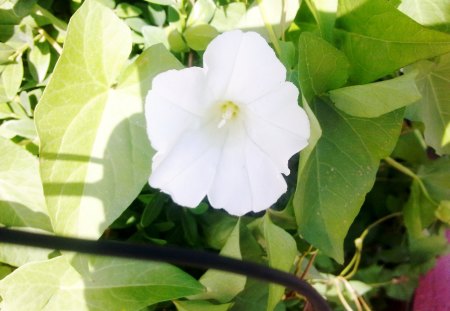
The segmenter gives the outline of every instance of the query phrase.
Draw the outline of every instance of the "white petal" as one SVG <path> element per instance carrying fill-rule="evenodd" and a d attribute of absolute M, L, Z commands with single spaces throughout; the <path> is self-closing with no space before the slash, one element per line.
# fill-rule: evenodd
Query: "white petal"
<path fill-rule="evenodd" d="M 310 135 L 310 127 L 308 118 L 304 110 L 297 104 L 298 90 L 291 82 L 284 82 L 279 88 L 249 104 L 245 108 L 245 124 L 248 135 L 252 140 L 275 164 L 279 170 L 285 174 L 289 174 L 288 161 L 293 155 L 305 147 L 308 143 L 308 139 Z"/>
<path fill-rule="evenodd" d="M 212 183 L 220 156 L 224 137 L 224 132 L 218 131 L 215 123 L 209 123 L 198 129 L 189 131 L 182 135 L 171 150 L 166 154 L 157 153 L 158 161 L 153 161 L 152 174 L 150 177 L 149 182 L 152 187 L 161 189 L 164 192 L 170 194 L 173 200 L 180 205 L 190 207 L 196 207 L 205 196 Z"/>
<path fill-rule="evenodd" d="M 208 84 L 209 89 L 217 100 L 230 100 L 242 104 L 253 100 L 263 95 L 286 80 L 286 70 L 266 41 L 258 34 L 254 32 L 250 32 L 244 33 L 238 30 L 227 32 L 218 36 L 210 43 L 205 52 L 204 57 L 204 67 L 207 74 Z"/>
<path fill-rule="evenodd" d="M 160 74 L 155 77 L 152 83 L 152 88 L 147 95 L 145 109 L 145 113 L 147 124 L 147 132 L 152 145 L 155 150 L 164 152 L 170 149 L 174 142 L 186 131 L 198 127 L 205 112 L 206 100 L 204 96 L 205 78 L 204 71 L 200 68 L 193 67 L 181 70 L 170 70 Z"/>
<path fill-rule="evenodd" d="M 251 211 L 260 211 L 269 208 L 286 190 L 286 184 L 281 174 L 270 159 L 253 142 L 249 140 L 245 133 L 245 128 L 232 128 L 225 142 L 222 154 L 217 168 L 217 172 L 211 188 L 208 192 L 208 198 L 212 206 L 216 208 L 224 208 L 229 214 L 240 216 Z"/>

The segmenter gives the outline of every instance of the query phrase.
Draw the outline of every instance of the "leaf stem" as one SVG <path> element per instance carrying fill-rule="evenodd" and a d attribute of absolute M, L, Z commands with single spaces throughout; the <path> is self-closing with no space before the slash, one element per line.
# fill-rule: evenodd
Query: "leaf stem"
<path fill-rule="evenodd" d="M 61 54 L 62 52 L 62 48 L 56 41 L 56 40 L 51 37 L 44 29 L 40 28 L 38 29 L 38 33 L 42 35 L 55 50 L 58 54 Z"/>

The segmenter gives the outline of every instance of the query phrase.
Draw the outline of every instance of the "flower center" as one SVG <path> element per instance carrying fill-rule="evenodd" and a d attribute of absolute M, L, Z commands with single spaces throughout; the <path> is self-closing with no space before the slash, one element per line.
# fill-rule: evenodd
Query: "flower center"
<path fill-rule="evenodd" d="M 221 115 L 221 119 L 219 123 L 218 124 L 218 128 L 222 128 L 228 121 L 233 119 L 236 118 L 239 112 L 239 106 L 234 103 L 235 102 L 230 101 L 226 101 L 220 104 Z"/>

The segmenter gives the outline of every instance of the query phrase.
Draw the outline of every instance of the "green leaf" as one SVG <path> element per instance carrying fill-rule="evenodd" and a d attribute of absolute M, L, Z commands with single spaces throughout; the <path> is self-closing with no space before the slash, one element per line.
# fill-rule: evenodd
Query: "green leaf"
<path fill-rule="evenodd" d="M 385 81 L 362 85 L 358 85 L 346 87 L 330 91 L 330 97 L 339 109 L 352 116 L 372 118 L 380 116 L 387 113 L 411 104 L 415 102 L 421 98 L 421 94 L 418 89 L 415 82 L 416 73 L 409 73 L 409 74 Z"/>
<path fill-rule="evenodd" d="M 420 263 L 424 263 L 431 259 L 433 259 L 444 252 L 448 244 L 447 238 L 443 235 L 433 235 L 431 236 L 424 236 L 420 238 L 411 240 L 410 243 L 410 251 L 411 259 L 412 263 L 416 264 Z"/>
<path fill-rule="evenodd" d="M 335 34 L 340 47 L 348 57 L 351 63 L 351 69 L 350 80 L 361 84 L 373 81 L 416 61 L 436 56 L 450 51 L 450 35 L 425 28 L 403 14 L 385 0 L 340 0 L 339 4 L 338 17 L 336 24 L 337 30 Z"/>
<path fill-rule="evenodd" d="M 422 164 L 427 161 L 426 149 L 427 147 L 423 140 L 422 133 L 418 129 L 414 129 L 416 130 L 406 132 L 401 134 L 394 150 L 390 156 L 394 158 L 399 158 L 405 160 L 409 163 L 416 165 Z"/>
<path fill-rule="evenodd" d="M 47 214 L 39 171 L 38 160 L 28 152 L 22 148 L 8 140 L 0 137 L 0 149 L 2 152 L 0 155 L 0 223 L 7 226 L 30 227 L 51 231 L 51 227 L 49 218 Z"/>
<path fill-rule="evenodd" d="M 266 240 L 266 249 L 268 256 L 270 267 L 284 271 L 289 272 L 294 262 L 297 252 L 297 246 L 293 237 L 285 231 L 272 223 L 267 212 L 266 214 L 263 223 L 265 242 Z M 282 286 L 270 283 L 269 286 L 268 301 L 266 310 L 270 311 L 275 309 L 275 307 L 280 301 L 284 293 L 284 287 Z"/>
<path fill-rule="evenodd" d="M 408 235 L 412 240 L 417 239 L 423 237 L 423 230 L 431 224 L 435 218 L 435 211 L 437 206 L 426 197 L 423 193 L 418 181 L 413 181 L 411 188 L 410 196 L 407 202 L 404 207 L 403 211 L 404 217 L 404 222 L 406 227 L 408 231 Z"/>
<path fill-rule="evenodd" d="M 310 101 L 314 95 L 319 95 L 331 89 L 335 89 L 345 84 L 348 77 L 348 61 L 343 53 L 326 41 L 319 37 L 309 32 L 303 32 L 299 39 L 299 81 L 302 92 L 306 99 Z"/>
<path fill-rule="evenodd" d="M 14 62 L 6 64 L 1 74 L 0 81 L 0 101 L 11 101 L 15 97 L 19 90 L 22 82 L 23 76 L 23 67 L 22 60 L 23 59 L 19 58 Z"/>
<path fill-rule="evenodd" d="M 321 37 L 325 40 L 331 43 L 333 40 L 333 35 L 334 27 L 338 5 L 338 0 L 306 0 L 306 3 L 315 19 L 318 26 L 318 31 Z"/>
<path fill-rule="evenodd" d="M 195 299 L 214 299 L 222 303 L 228 302 L 244 289 L 246 281 L 246 277 L 242 275 L 234 274 L 210 269 L 199 279 L 200 283 L 204 285 L 207 289 L 207 292 L 195 297 Z M 238 222 L 229 236 L 227 241 L 220 253 L 220 255 L 238 259 L 242 259 L 240 244 L 240 231 L 241 223 L 239 220 Z"/>
<path fill-rule="evenodd" d="M 446 157 L 443 157 L 428 163 L 420 167 L 417 173 L 418 177 L 420 178 L 427 189 L 432 198 L 437 201 L 446 200 L 450 200 L 450 158 Z"/>
<path fill-rule="evenodd" d="M 446 32 L 450 32 L 450 2 L 447 0 L 402 0 L 401 4 L 398 7 L 399 10 L 421 24 L 434 29 Z"/>
<path fill-rule="evenodd" d="M 179 62 L 159 44 L 143 52 L 127 69 L 122 69 L 131 50 L 131 37 L 129 28 L 110 10 L 95 1 L 86 1 L 71 19 L 63 51 L 48 85 L 36 109 L 35 120 L 41 143 L 40 150 L 41 172 L 48 209 L 55 232 L 60 234 L 98 238 L 102 233 L 129 205 L 138 194 L 149 177 L 152 152 L 147 138 L 143 113 L 143 102 L 154 76 L 162 71 L 179 67 Z M 119 77 L 121 71 L 125 72 Z"/>
<path fill-rule="evenodd" d="M 194 4 L 193 8 L 189 15 L 186 25 L 190 27 L 195 25 L 206 24 L 210 22 L 214 14 L 216 7 L 216 6 L 212 0 L 197 0 Z"/>
<path fill-rule="evenodd" d="M 180 33 L 176 27 L 170 27 L 170 25 L 167 29 L 168 33 L 168 40 L 170 47 L 171 50 L 178 53 L 190 51 L 188 46 L 184 40 L 182 34 Z"/>
<path fill-rule="evenodd" d="M 184 37 L 188 46 L 194 50 L 201 51 L 205 50 L 208 45 L 219 33 L 215 28 L 207 24 L 201 24 L 203 25 L 198 25 L 187 28 L 184 33 Z"/>
<path fill-rule="evenodd" d="M 402 123 L 403 110 L 398 110 L 377 118 L 370 119 L 351 117 L 333 107 L 330 103 L 317 99 L 311 106 L 322 128 L 322 135 L 300 171 L 295 195 L 293 201 L 299 232 L 308 242 L 339 262 L 343 262 L 343 241 L 350 226 L 360 209 L 366 194 L 373 186 L 380 159 L 388 156 L 394 147 L 400 131 Z"/>
<path fill-rule="evenodd" d="M 294 67 L 297 63 L 296 54 L 296 50 L 295 45 L 291 42 L 284 41 L 278 40 L 278 43 L 280 47 L 280 53 L 279 58 L 280 60 L 286 68 L 286 69 L 290 69 Z"/>
<path fill-rule="evenodd" d="M 407 108 L 406 117 L 409 119 L 423 122 L 425 126 L 425 141 L 436 150 L 437 154 L 450 154 L 450 96 L 448 89 L 450 78 L 450 53 L 444 55 L 433 61 L 425 60 L 417 63 L 407 68 L 407 71 L 420 71 L 416 81 L 423 98 Z"/>
<path fill-rule="evenodd" d="M 39 42 L 35 43 L 33 48 L 29 51 L 28 58 L 28 63 L 30 71 L 33 77 L 37 82 L 41 82 L 45 79 L 50 63 L 50 52 L 49 43 L 45 42 Z"/>
<path fill-rule="evenodd" d="M 7 310 L 44 310 L 48 311 L 65 309 L 66 310 L 92 311 L 97 310 L 139 310 L 149 305 L 198 293 L 203 291 L 203 287 L 193 278 L 176 267 L 161 263 L 96 257 L 90 257 L 87 269 L 80 272 L 71 266 L 69 257 L 61 256 L 50 260 L 32 263 L 19 268 L 0 282 L 0 294 L 3 298 L 2 305 Z"/>
<path fill-rule="evenodd" d="M 207 301 L 173 301 L 178 311 L 225 311 L 230 309 L 233 304 L 231 303 L 225 304 L 221 304 L 217 305 Z"/>

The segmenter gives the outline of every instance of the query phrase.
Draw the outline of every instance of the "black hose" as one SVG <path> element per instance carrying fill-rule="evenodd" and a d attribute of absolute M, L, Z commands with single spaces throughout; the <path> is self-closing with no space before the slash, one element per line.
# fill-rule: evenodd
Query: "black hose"
<path fill-rule="evenodd" d="M 210 268 L 239 274 L 266 281 L 282 285 L 295 291 L 305 297 L 316 311 L 327 311 L 331 310 L 327 303 L 317 291 L 307 282 L 298 278 L 291 274 L 254 263 L 221 256 L 213 253 L 173 247 L 142 244 L 132 244 L 124 242 L 104 240 L 97 241 L 74 238 L 54 236 L 27 232 L 0 227 L 0 242 L 44 248 L 78 252 L 103 256 L 112 256 L 133 259 L 160 261 L 178 265 L 204 269 Z"/>

